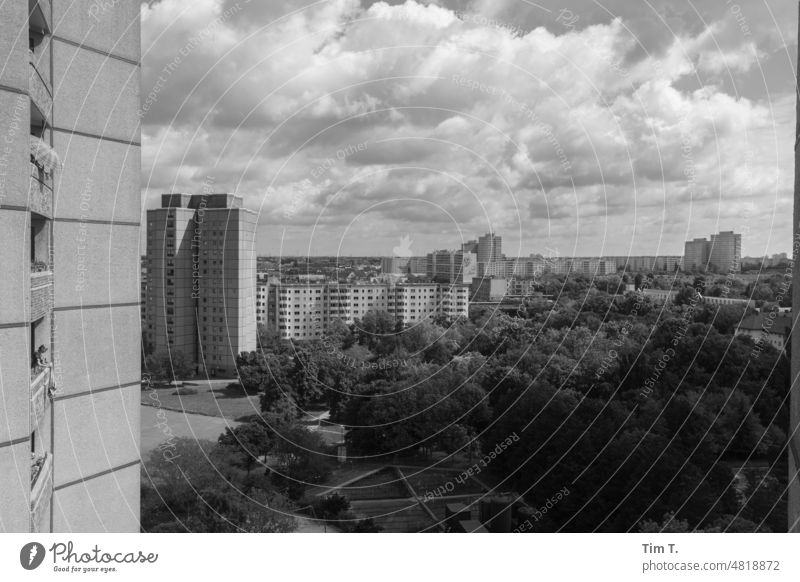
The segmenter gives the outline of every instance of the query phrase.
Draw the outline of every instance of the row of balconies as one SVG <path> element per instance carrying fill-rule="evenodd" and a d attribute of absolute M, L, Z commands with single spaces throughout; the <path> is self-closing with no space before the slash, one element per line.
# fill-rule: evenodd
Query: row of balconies
<path fill-rule="evenodd" d="M 31 154 L 29 188 L 29 210 L 40 217 L 32 222 L 40 224 L 35 245 L 32 237 L 32 250 L 36 245 L 36 258 L 49 255 L 37 248 L 40 243 L 46 250 L 50 245 L 47 222 L 42 219 L 53 219 L 53 169 L 58 160 L 46 141 L 53 104 L 52 83 L 50 79 L 47 38 L 51 33 L 52 0 L 29 0 L 29 93 L 31 104 Z M 30 531 L 39 532 L 48 531 L 48 517 L 53 491 L 53 458 L 50 452 L 31 453 Z M 43 426 L 53 392 L 53 377 L 51 364 L 31 366 L 29 393 L 29 412 L 31 432 L 35 433 Z M 35 322 L 50 315 L 53 305 L 53 277 L 51 266 L 44 260 L 34 260 L 31 264 L 30 287 L 30 321 Z M 45 322 L 45 334 L 49 336 L 49 324 Z M 33 324 L 30 332 L 34 336 Z"/>
<path fill-rule="evenodd" d="M 52 454 L 46 452 L 39 455 L 32 455 L 31 467 L 30 527 L 32 532 L 38 532 L 47 531 L 47 513 L 51 502 L 53 490 L 53 469 Z"/>

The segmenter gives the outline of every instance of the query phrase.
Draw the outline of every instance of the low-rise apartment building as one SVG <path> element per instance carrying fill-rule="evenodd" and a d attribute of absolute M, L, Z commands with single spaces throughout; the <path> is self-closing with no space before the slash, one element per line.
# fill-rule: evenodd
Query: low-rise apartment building
<path fill-rule="evenodd" d="M 327 283 L 323 284 L 272 284 L 268 286 L 266 323 L 269 328 L 277 330 L 283 338 L 301 340 L 320 339 L 332 321 L 338 319 L 348 324 L 362 318 L 370 311 L 385 311 L 406 325 L 440 315 L 452 319 L 468 315 L 469 299 L 469 285 L 411 284 L 394 285 L 386 284 L 347 284 Z"/>

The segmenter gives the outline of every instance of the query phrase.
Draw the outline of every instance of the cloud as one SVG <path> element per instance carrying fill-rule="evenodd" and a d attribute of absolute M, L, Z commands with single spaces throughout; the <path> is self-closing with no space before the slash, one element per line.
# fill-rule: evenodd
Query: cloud
<path fill-rule="evenodd" d="M 792 12 L 779 1 L 760 9 L 748 5 L 735 15 L 725 3 L 698 4 L 608 2 L 604 11 L 595 2 L 505 2 L 397 3 L 332 0 L 328 2 L 247 2 L 243 0 L 164 0 L 143 9 L 144 189 L 152 206 L 162 190 L 196 191 L 212 175 L 217 190 L 238 191 L 259 214 L 259 252 L 306 252 L 312 227 L 321 247 L 345 248 L 348 254 L 389 253 L 400 232 L 421 232 L 416 242 L 456 248 L 463 232 L 470 238 L 490 228 L 507 229 L 515 243 L 534 252 L 555 244 L 593 255 L 601 240 L 609 252 L 622 253 L 633 243 L 639 253 L 681 252 L 683 238 L 739 226 L 741 215 L 731 212 L 750 197 L 768 201 L 767 207 L 748 215 L 751 222 L 769 220 L 775 237 L 753 223 L 747 244 L 785 250 L 791 225 L 774 224 L 769 210 L 785 206 L 790 190 L 793 97 L 781 80 L 778 92 L 768 92 L 774 78 L 792 74 L 789 59 L 768 64 L 787 39 L 797 42 L 789 27 L 769 27 Z M 751 81 L 760 72 L 764 74 L 760 92 Z M 737 89 L 747 81 L 747 98 Z"/>

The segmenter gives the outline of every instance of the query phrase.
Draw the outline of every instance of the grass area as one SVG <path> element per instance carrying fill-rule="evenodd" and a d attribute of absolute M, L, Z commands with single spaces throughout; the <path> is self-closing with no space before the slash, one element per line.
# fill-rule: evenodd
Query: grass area
<path fill-rule="evenodd" d="M 141 402 L 146 405 L 159 406 L 165 409 L 225 418 L 230 420 L 234 420 L 260 412 L 259 395 L 246 395 L 240 390 L 231 390 L 226 388 L 233 380 L 186 380 L 182 389 L 183 394 L 179 394 L 175 387 L 167 386 L 156 386 L 151 389 L 143 389 L 141 395 Z M 196 391 L 193 395 L 186 393 Z"/>

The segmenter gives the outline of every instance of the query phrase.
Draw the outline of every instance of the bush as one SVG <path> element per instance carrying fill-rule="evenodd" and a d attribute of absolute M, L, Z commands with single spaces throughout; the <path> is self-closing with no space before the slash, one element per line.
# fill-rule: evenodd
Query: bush
<path fill-rule="evenodd" d="M 337 493 L 335 493 L 316 500 L 312 504 L 316 517 L 322 519 L 327 520 L 336 519 L 342 513 L 348 510 L 350 506 L 349 501 L 343 496 Z"/>

